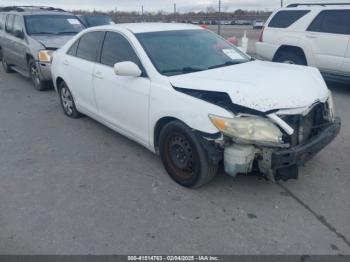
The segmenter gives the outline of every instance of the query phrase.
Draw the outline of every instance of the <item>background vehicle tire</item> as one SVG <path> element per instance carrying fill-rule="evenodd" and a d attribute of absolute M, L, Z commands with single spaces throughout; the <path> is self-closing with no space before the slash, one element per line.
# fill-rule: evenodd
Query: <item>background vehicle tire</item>
<path fill-rule="evenodd" d="M 72 95 L 71 92 L 67 86 L 64 82 L 61 82 L 59 86 L 59 94 L 62 108 L 64 112 L 68 117 L 73 118 L 80 118 L 82 115 L 77 109 Z"/>
<path fill-rule="evenodd" d="M 39 91 L 44 91 L 50 88 L 50 82 L 48 81 L 41 80 L 41 78 L 38 66 L 36 62 L 32 59 L 30 59 L 28 63 L 29 72 L 35 89 Z"/>
<path fill-rule="evenodd" d="M 2 57 L 1 62 L 5 72 L 8 73 L 14 73 L 14 71 L 7 63 L 4 57 L 3 56 L 3 52 L 1 55 Z M 0 52 L 2 52 L 1 50 Z"/>
<path fill-rule="evenodd" d="M 298 52 L 288 51 L 282 51 L 284 52 L 280 52 L 276 57 L 275 62 L 291 64 L 302 65 L 307 65 L 307 62 L 305 57 L 304 54 Z"/>
<path fill-rule="evenodd" d="M 159 141 L 159 145 L 160 155 L 165 168 L 172 179 L 179 184 L 185 187 L 193 188 L 197 188 L 206 184 L 212 180 L 217 173 L 218 165 L 210 162 L 208 155 L 193 131 L 184 124 L 178 121 L 172 121 L 164 126 L 160 132 Z"/>

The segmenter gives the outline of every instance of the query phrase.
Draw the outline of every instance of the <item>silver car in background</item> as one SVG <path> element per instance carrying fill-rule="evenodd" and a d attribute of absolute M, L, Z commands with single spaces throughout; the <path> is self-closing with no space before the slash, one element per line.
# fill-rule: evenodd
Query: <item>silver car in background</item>
<path fill-rule="evenodd" d="M 0 56 L 5 72 L 10 73 L 15 71 L 27 77 L 31 77 L 35 88 L 40 91 L 45 90 L 51 85 L 51 56 L 53 52 L 62 46 L 73 36 L 85 28 L 78 18 L 72 14 L 61 9 L 51 7 L 29 6 L 13 6 L 0 8 Z"/>

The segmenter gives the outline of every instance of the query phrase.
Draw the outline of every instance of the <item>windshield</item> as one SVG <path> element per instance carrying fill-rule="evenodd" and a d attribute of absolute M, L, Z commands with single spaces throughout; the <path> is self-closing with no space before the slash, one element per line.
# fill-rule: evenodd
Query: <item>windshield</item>
<path fill-rule="evenodd" d="M 246 62 L 250 61 L 250 57 L 245 54 L 229 43 L 217 35 L 207 30 L 183 30 L 179 31 L 156 32 L 135 34 L 138 39 L 158 71 L 162 74 L 168 76 L 177 75 L 212 69 Z"/>
<path fill-rule="evenodd" d="M 75 16 L 65 15 L 33 15 L 31 16 L 26 16 L 25 19 L 27 33 L 30 35 L 39 34 L 52 34 L 56 35 L 65 34 L 75 34 L 79 32 L 85 28 Z"/>
<path fill-rule="evenodd" d="M 111 24 L 114 24 L 110 17 L 106 16 L 84 16 L 83 19 L 85 20 L 88 27 L 99 26 Z"/>

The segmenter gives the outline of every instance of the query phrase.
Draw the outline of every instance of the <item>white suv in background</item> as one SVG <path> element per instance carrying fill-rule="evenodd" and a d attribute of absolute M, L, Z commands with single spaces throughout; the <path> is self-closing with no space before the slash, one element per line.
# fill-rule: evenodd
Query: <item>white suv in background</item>
<path fill-rule="evenodd" d="M 350 4 L 292 4 L 273 13 L 267 22 L 256 45 L 257 55 L 262 59 L 271 61 L 304 65 L 317 67 L 327 79 L 332 80 L 350 81 Z"/>

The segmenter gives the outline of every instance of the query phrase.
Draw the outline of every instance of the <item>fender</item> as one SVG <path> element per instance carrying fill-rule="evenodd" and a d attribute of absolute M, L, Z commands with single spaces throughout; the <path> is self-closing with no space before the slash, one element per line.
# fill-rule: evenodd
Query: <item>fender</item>
<path fill-rule="evenodd" d="M 310 44 L 308 40 L 299 37 L 287 35 L 284 34 L 283 36 L 279 38 L 276 42 L 280 45 L 279 49 L 277 51 L 283 46 L 292 46 L 300 48 L 303 50 L 307 61 L 308 66 L 315 66 L 316 62 L 314 54 L 312 49 L 312 45 Z"/>

